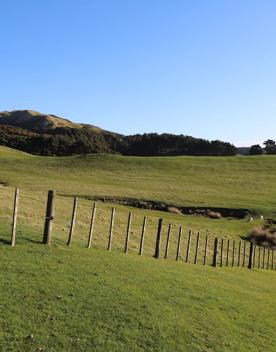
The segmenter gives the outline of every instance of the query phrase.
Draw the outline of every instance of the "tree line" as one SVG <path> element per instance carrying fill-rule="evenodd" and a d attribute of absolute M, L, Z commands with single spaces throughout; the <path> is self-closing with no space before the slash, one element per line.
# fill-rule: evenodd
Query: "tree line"
<path fill-rule="evenodd" d="M 0 145 L 6 146 L 37 155 L 50 156 L 63 156 L 80 154 L 101 153 L 118 153 L 123 155 L 144 156 L 159 156 L 182 155 L 209 156 L 233 156 L 237 154 L 237 150 L 235 146 L 229 143 L 223 142 L 218 140 L 212 141 L 205 140 L 183 135 L 164 134 L 150 133 L 125 136 L 105 131 L 95 131 L 87 127 L 79 128 L 75 128 L 61 127 L 43 132 L 36 132 L 8 125 L 2 125 L 0 131 Z"/>
<path fill-rule="evenodd" d="M 260 155 L 264 154 L 271 155 L 276 155 L 276 142 L 270 138 L 263 143 L 264 144 L 264 148 L 262 148 L 259 144 L 253 145 L 251 147 L 249 151 L 249 154 L 252 155 Z"/>

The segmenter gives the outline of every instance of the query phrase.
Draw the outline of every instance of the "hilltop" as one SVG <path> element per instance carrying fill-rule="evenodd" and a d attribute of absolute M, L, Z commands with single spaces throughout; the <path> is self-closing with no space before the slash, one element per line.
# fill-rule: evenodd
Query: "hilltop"
<path fill-rule="evenodd" d="M 0 113 L 0 145 L 3 145 L 37 155 L 61 156 L 81 154 L 100 153 L 118 153 L 124 155 L 151 156 L 190 155 L 222 156 L 237 155 L 237 149 L 229 143 L 218 141 L 211 141 L 184 135 L 162 134 L 152 133 L 127 136 L 117 133 L 108 131 L 93 125 L 71 122 L 70 120 L 51 114 L 45 114 L 30 110 L 16 110 L 18 111 L 4 112 Z"/>
<path fill-rule="evenodd" d="M 50 114 L 46 114 L 31 110 L 16 110 L 10 111 L 0 112 L 0 125 L 7 125 L 29 130 L 29 131 L 40 132 L 40 133 L 44 132 L 58 128 L 69 128 L 78 129 L 84 127 L 88 128 L 96 132 L 104 131 L 102 129 L 96 126 L 87 124 L 81 124 L 75 123 L 65 118 Z"/>

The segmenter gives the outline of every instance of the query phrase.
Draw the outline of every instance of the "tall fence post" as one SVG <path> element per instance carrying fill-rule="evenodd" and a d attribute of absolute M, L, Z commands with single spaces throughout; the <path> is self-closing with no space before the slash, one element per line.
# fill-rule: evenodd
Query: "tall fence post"
<path fill-rule="evenodd" d="M 191 238 L 192 232 L 190 229 L 188 235 L 187 249 L 186 254 L 186 258 L 185 262 L 188 263 L 189 259 L 190 250 Z"/>
<path fill-rule="evenodd" d="M 266 268 L 265 267 L 265 257 L 266 249 L 267 248 L 263 247 L 263 258 L 262 269 Z"/>
<path fill-rule="evenodd" d="M 51 243 L 51 239 L 52 229 L 54 217 L 54 209 L 55 191 L 53 190 L 52 190 L 48 191 L 47 205 L 46 208 L 46 215 L 44 229 L 44 234 L 42 243 L 50 245 Z"/>
<path fill-rule="evenodd" d="M 139 255 L 142 255 L 143 254 L 144 240 L 146 228 L 147 219 L 146 215 L 144 218 L 142 230 L 141 239 L 140 244 Z"/>
<path fill-rule="evenodd" d="M 258 269 L 260 269 L 261 261 L 261 247 L 259 244 L 258 255 Z"/>
<path fill-rule="evenodd" d="M 256 259 L 256 244 L 254 244 L 253 251 L 253 267 L 255 267 Z"/>
<path fill-rule="evenodd" d="M 238 252 L 238 268 L 240 266 L 240 262 L 241 250 L 241 241 L 239 241 Z"/>
<path fill-rule="evenodd" d="M 251 269 L 252 269 L 253 263 L 253 246 L 254 246 L 252 242 L 250 242 L 249 258 L 248 268 Z"/>
<path fill-rule="evenodd" d="M 244 268 L 245 264 L 246 252 L 246 241 L 244 241 L 243 252 L 243 260 L 242 265 Z"/>
<path fill-rule="evenodd" d="M 270 261 L 270 248 L 268 248 L 268 252 L 267 263 L 267 269 L 269 269 Z"/>
<path fill-rule="evenodd" d="M 272 247 L 272 258 L 271 262 L 272 260 L 271 266 L 271 270 L 275 269 L 274 268 L 274 250 Z"/>
<path fill-rule="evenodd" d="M 208 247 L 208 235 L 207 233 L 205 240 L 205 245 L 204 254 L 203 265 L 206 266 L 207 259 Z"/>
<path fill-rule="evenodd" d="M 221 239 L 221 245 L 220 260 L 220 267 L 224 266 L 223 265 L 223 253 L 224 241 L 225 240 Z"/>
<path fill-rule="evenodd" d="M 227 243 L 226 260 L 226 267 L 228 267 L 229 261 L 229 254 L 230 244 L 230 240 L 228 240 Z"/>
<path fill-rule="evenodd" d="M 214 242 L 214 246 L 213 261 L 213 267 L 216 267 L 217 263 L 218 247 L 218 238 L 215 238 Z"/>
<path fill-rule="evenodd" d="M 96 202 L 94 202 L 92 213 L 90 225 L 89 232 L 88 243 L 87 248 L 91 248 L 92 238 L 93 234 L 94 224 L 96 212 Z"/>
<path fill-rule="evenodd" d="M 167 259 L 168 255 L 169 245 L 171 230 L 172 225 L 170 224 L 169 224 L 167 236 L 166 246 L 165 250 L 165 254 L 164 258 Z"/>
<path fill-rule="evenodd" d="M 182 235 L 182 228 L 180 225 L 179 232 L 178 243 L 177 248 L 176 261 L 178 261 L 180 256 L 181 239 Z"/>
<path fill-rule="evenodd" d="M 108 247 L 108 251 L 112 250 L 111 249 L 112 242 L 113 228 L 114 220 L 115 212 L 115 208 L 112 208 L 111 219 L 109 233 Z"/>
<path fill-rule="evenodd" d="M 70 229 L 69 235 L 67 243 L 67 246 L 69 246 L 71 245 L 73 236 L 74 230 L 76 219 L 77 206 L 78 200 L 76 196 L 75 195 L 74 199 L 72 215 Z"/>
<path fill-rule="evenodd" d="M 163 222 L 163 219 L 159 219 L 158 226 L 156 241 L 156 244 L 154 257 L 157 259 L 160 257 L 161 239 L 162 231 Z"/>
<path fill-rule="evenodd" d="M 233 244 L 232 259 L 232 267 L 234 267 L 235 263 L 235 240 L 233 240 Z"/>
<path fill-rule="evenodd" d="M 200 233 L 198 231 L 196 242 L 195 256 L 194 260 L 194 264 L 197 264 L 198 250 L 200 237 Z"/>
<path fill-rule="evenodd" d="M 13 216 L 12 229 L 11 242 L 11 246 L 15 246 L 16 236 L 17 217 L 18 209 L 19 191 L 19 190 L 17 187 L 15 190 L 14 201 Z"/>
<path fill-rule="evenodd" d="M 132 214 L 133 213 L 129 212 L 128 220 L 127 229 L 126 235 L 125 246 L 125 253 L 129 252 L 128 251 L 129 240 L 130 232 L 131 222 L 132 218 Z"/>

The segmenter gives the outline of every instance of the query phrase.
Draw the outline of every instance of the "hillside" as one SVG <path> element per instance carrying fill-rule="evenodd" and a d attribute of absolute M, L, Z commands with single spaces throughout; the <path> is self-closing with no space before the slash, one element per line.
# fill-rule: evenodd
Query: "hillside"
<path fill-rule="evenodd" d="M 29 110 L 22 110 L 0 113 L 0 145 L 6 146 L 28 152 L 37 155 L 63 156 L 70 155 L 96 153 L 111 153 L 115 154 L 144 156 L 173 155 L 236 155 L 237 151 L 233 145 L 220 141 L 209 141 L 202 139 L 183 135 L 161 134 L 152 133 L 140 135 L 125 136 L 117 133 L 107 131 L 95 126 L 86 124 L 76 124 L 66 119 Z"/>
<path fill-rule="evenodd" d="M 35 156 L 0 146 L 0 266 L 1 284 L 0 345 L 11 351 L 133 351 L 164 351 L 257 352 L 261 350 L 274 352 L 276 342 L 274 337 L 275 271 L 256 269 L 250 271 L 245 268 L 215 268 L 183 263 L 187 231 L 191 228 L 194 233 L 209 234 L 210 242 L 216 237 L 239 241 L 254 226 L 260 224 L 256 219 L 252 225 L 245 219 L 223 219 L 216 220 L 198 216 L 180 215 L 116 205 L 112 252 L 106 252 L 106 247 L 110 221 L 111 204 L 98 202 L 92 249 L 86 249 L 92 203 L 88 196 L 96 195 L 130 197 L 169 202 L 173 204 L 235 207 L 244 207 L 267 216 L 275 216 L 276 157 L 128 157 L 116 155 L 94 155 L 67 157 L 47 157 Z M 164 232 L 169 223 L 173 223 L 169 256 L 167 261 L 151 259 L 156 237 L 157 221 L 161 216 L 164 220 Z M 49 247 L 40 244 L 42 238 L 47 189 L 56 189 L 57 193 L 53 233 L 53 245 Z M 16 247 L 9 247 L 13 206 L 14 187 L 19 187 L 20 191 Z M 72 248 L 66 247 L 72 211 L 72 195 L 80 196 Z M 123 253 L 127 217 L 130 210 L 134 213 L 128 255 Z M 143 219 L 146 214 L 148 221 L 143 257 L 137 255 Z M 183 244 L 179 263 L 175 262 L 178 225 L 183 226 Z M 208 252 L 209 264 L 213 256 Z M 193 236 L 191 255 L 195 244 Z"/>
<path fill-rule="evenodd" d="M 45 247 L 35 243 L 25 243 L 13 248 L 1 245 L 0 277 L 1 285 L 0 328 L 1 326 L 0 345 L 6 347 L 1 351 L 53 351 L 57 352 L 94 351 L 100 352 L 111 351 L 153 352 L 157 351 L 218 352 L 274 352 L 276 341 L 274 332 L 276 323 L 274 311 L 275 303 L 275 272 L 259 270 L 217 269 L 172 262 L 158 261 L 150 258 L 114 253 L 92 248 L 91 250 L 76 247 L 69 249 L 64 246 Z"/>
<path fill-rule="evenodd" d="M 0 147 L 0 182 L 9 186 L 1 191 L 4 198 L 12 199 L 13 187 L 21 187 L 28 195 L 29 191 L 35 194 L 42 199 L 42 210 L 44 206 L 45 192 L 49 189 L 56 189 L 59 194 L 68 196 L 77 195 L 84 199 L 91 196 L 126 197 L 137 199 L 157 201 L 179 206 L 240 208 L 249 209 L 254 214 L 259 214 L 275 218 L 276 214 L 275 207 L 276 192 L 275 188 L 276 178 L 276 156 L 242 157 L 128 157 L 116 155 L 93 155 L 57 158 L 34 156 L 7 148 Z M 214 220 L 190 216 L 183 216 L 182 220 L 193 227 L 212 230 L 214 232 L 220 232 L 244 235 L 251 225 L 245 220 L 238 221 Z M 180 220 L 179 216 L 163 213 L 175 222 Z M 68 197 L 66 203 L 70 213 L 71 201 Z M 90 211 L 88 205 L 87 209 L 88 217 Z"/>
<path fill-rule="evenodd" d="M 40 133 L 44 132 L 58 128 L 71 128 L 76 129 L 81 128 L 85 126 L 95 131 L 101 132 L 101 128 L 91 125 L 87 125 L 74 123 L 67 119 L 62 118 L 55 115 L 48 114 L 44 114 L 36 111 L 30 110 L 17 110 L 15 111 L 0 112 L 0 125 L 7 125 L 17 127 L 31 131 Z"/>

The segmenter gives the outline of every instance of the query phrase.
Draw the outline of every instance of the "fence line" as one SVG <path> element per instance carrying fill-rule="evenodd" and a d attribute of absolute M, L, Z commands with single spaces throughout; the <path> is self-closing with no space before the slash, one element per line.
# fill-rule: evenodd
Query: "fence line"
<path fill-rule="evenodd" d="M 191 257 L 193 258 L 192 263 L 197 264 L 201 262 L 206 267 L 208 260 L 208 251 L 212 253 L 212 266 L 228 267 L 231 259 L 231 267 L 243 267 L 275 270 L 274 255 L 274 248 L 265 247 L 255 243 L 243 240 L 238 241 L 227 239 L 227 246 L 225 239 L 214 238 L 214 242 L 210 241 L 208 234 L 205 237 L 205 241 L 201 241 L 201 235 L 198 231 L 193 241 L 193 230 L 188 230 L 186 241 L 182 241 L 183 233 L 183 227 L 179 226 L 175 256 L 175 260 L 189 263 Z M 168 225 L 164 245 L 162 248 L 163 220 L 159 218 L 156 235 L 154 257 L 167 259 L 173 248 L 169 248 L 172 234 L 172 223 Z M 41 243 L 50 245 L 52 238 L 52 230 L 54 219 L 56 191 L 48 191 L 43 238 Z M 11 246 L 15 246 L 16 242 L 16 234 L 19 199 L 19 189 L 16 187 L 14 195 L 12 221 L 11 241 L 10 242 Z M 66 245 L 71 246 L 74 235 L 74 229 L 77 219 L 78 199 L 75 195 L 74 199 L 68 240 Z M 96 222 L 97 205 L 95 201 L 93 204 L 88 235 L 87 248 L 91 248 L 94 238 L 93 233 Z M 129 243 L 133 236 L 131 232 L 133 215 L 130 211 L 128 214 L 127 226 L 125 235 L 124 252 L 128 254 L 129 248 Z M 107 248 L 110 252 L 112 248 L 113 231 L 115 220 L 115 208 L 113 207 L 111 211 Z M 145 216 L 143 222 L 141 236 L 139 242 L 139 255 L 143 254 L 147 223 L 148 218 Z M 202 242 L 203 250 L 199 249 Z M 186 246 L 183 248 L 183 243 L 186 242 Z M 249 252 L 246 244 L 249 243 Z"/>

